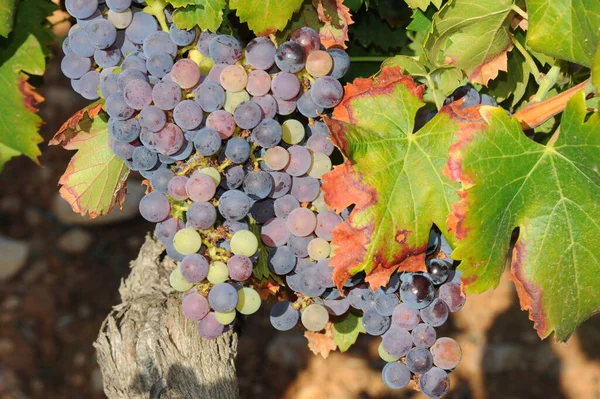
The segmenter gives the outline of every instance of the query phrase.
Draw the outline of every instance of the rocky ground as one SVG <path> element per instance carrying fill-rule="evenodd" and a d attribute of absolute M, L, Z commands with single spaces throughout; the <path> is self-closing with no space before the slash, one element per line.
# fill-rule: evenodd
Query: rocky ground
<path fill-rule="evenodd" d="M 70 152 L 45 145 L 64 120 L 85 104 L 73 93 L 67 80 L 60 75 L 58 57 L 51 62 L 41 93 L 46 99 L 39 111 L 44 120 L 41 168 L 24 158 L 10 161 L 0 179 L 0 399 L 43 398 L 103 398 L 101 375 L 95 361 L 92 345 L 102 321 L 112 305 L 118 303 L 117 288 L 128 272 L 128 262 L 136 256 L 145 234 L 154 227 L 137 216 L 137 205 L 142 191 L 135 180 L 131 180 L 126 209 L 108 219 L 91 221 L 76 215 L 58 197 L 57 181 L 68 163 Z M 579 329 L 567 344 L 558 344 L 551 338 L 540 342 L 525 313 L 520 311 L 513 285 L 505 279 L 496 290 L 477 296 L 470 296 L 465 307 L 455 315 L 443 333 L 460 341 L 464 352 L 463 362 L 452 376 L 453 388 L 448 398 L 539 398 L 600 399 L 600 317 L 592 318 Z M 326 359 L 313 356 L 306 347 L 306 341 L 300 332 L 277 333 L 268 325 L 268 304 L 259 315 L 249 318 L 241 331 L 237 364 L 241 397 L 245 399 L 311 399 L 424 398 L 411 388 L 395 392 L 385 388 L 379 377 L 382 364 L 377 355 L 378 340 L 362 336 L 349 354 L 334 353 Z"/>

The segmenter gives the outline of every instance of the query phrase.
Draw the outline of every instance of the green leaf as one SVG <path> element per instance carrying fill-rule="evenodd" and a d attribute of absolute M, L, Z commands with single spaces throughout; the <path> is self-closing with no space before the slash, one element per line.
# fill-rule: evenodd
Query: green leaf
<path fill-rule="evenodd" d="M 360 333 L 366 333 L 362 325 L 362 318 L 350 312 L 345 319 L 333 323 L 333 340 L 342 353 L 343 352 L 347 351 L 356 341 Z"/>
<path fill-rule="evenodd" d="M 43 75 L 46 65 L 45 59 L 51 38 L 51 33 L 46 22 L 46 17 L 50 15 L 56 6 L 52 3 L 42 0 L 23 0 L 19 4 L 15 18 L 15 28 L 10 34 L 8 39 L 0 39 L 0 100 L 0 126 L 4 126 L 0 130 L 0 171 L 9 159 L 20 154 L 25 155 L 37 163 L 37 159 L 41 153 L 37 145 L 44 140 L 37 132 L 42 120 L 36 113 L 36 105 L 43 100 L 27 82 L 28 76 L 25 74 Z"/>
<path fill-rule="evenodd" d="M 283 29 L 291 18 L 294 13 L 299 9 L 302 4 L 302 0 L 230 0 L 229 5 L 231 9 L 236 10 L 236 14 L 239 18 L 241 22 L 247 22 L 249 28 L 258 35 L 266 35 Z"/>
<path fill-rule="evenodd" d="M 169 3 L 176 7 L 185 7 L 176 9 L 173 15 L 173 21 L 179 28 L 186 29 L 190 29 L 198 25 L 203 30 L 208 30 L 214 32 L 219 28 L 223 20 L 223 11 L 226 5 L 225 0 L 170 0 Z"/>
<path fill-rule="evenodd" d="M 411 8 L 414 9 L 418 8 L 424 11 L 428 8 L 430 4 L 434 4 L 436 8 L 440 8 L 442 3 L 442 0 L 405 0 L 406 4 Z"/>
<path fill-rule="evenodd" d="M 260 229 L 256 221 L 251 217 L 249 217 L 249 230 L 257 237 L 258 243 L 258 260 L 253 270 L 253 274 L 256 279 L 260 282 L 265 281 L 271 281 L 283 285 L 283 283 L 279 276 L 274 273 L 269 269 L 268 264 L 268 251 L 261 238 Z"/>
<path fill-rule="evenodd" d="M 488 94 L 495 98 L 499 103 L 511 97 L 510 106 L 511 108 L 518 104 L 525 94 L 531 75 L 531 69 L 522 54 L 515 49 L 508 53 L 508 72 L 500 72 L 500 78 L 496 79 L 490 83 Z M 516 33 L 515 36 L 523 41 L 525 36 L 521 33 Z"/>
<path fill-rule="evenodd" d="M 0 0 L 0 36 L 7 37 L 13 28 L 14 16 L 16 8 L 16 0 Z"/>
<path fill-rule="evenodd" d="M 380 76 L 368 80 L 362 79 L 351 85 L 347 85 L 344 100 L 334 111 L 334 119 L 326 119 L 334 141 L 349 160 L 323 176 L 323 190 L 329 207 L 339 212 L 351 205 L 356 205 L 348 219 L 337 227 L 333 234 L 333 243 L 337 248 L 330 264 L 334 269 L 334 280 L 339 288 L 349 276 L 364 270 L 368 275 L 366 279 L 374 289 L 387 283 L 391 274 L 397 269 L 417 271 L 424 269 L 424 255 L 432 222 L 446 232 L 446 218 L 451 209 L 450 205 L 457 200 L 456 185 L 442 174 L 446 162 L 448 149 L 453 140 L 456 125 L 447 113 L 439 113 L 417 133 L 413 134 L 416 111 L 422 107 L 421 90 L 409 77 L 402 75 L 399 68 L 384 67 Z"/>
<path fill-rule="evenodd" d="M 401 68 L 404 73 L 407 73 L 412 76 L 417 76 L 422 77 L 427 76 L 428 73 L 426 67 L 420 62 L 414 58 L 409 56 L 403 55 L 399 55 L 386 59 L 382 64 L 382 66 L 393 67 L 397 66 Z"/>
<path fill-rule="evenodd" d="M 405 29 L 417 32 L 422 31 L 426 31 L 430 28 L 432 23 L 431 19 L 426 16 L 424 12 L 419 9 L 415 9 L 411 18 L 411 23 Z"/>
<path fill-rule="evenodd" d="M 598 93 L 599 90 L 600 92 L 600 42 L 597 47 L 593 61 L 591 75 L 592 83 L 595 87 Z"/>
<path fill-rule="evenodd" d="M 424 44 L 426 56 L 434 66 L 455 66 L 465 71 L 471 81 L 487 85 L 488 80 L 496 78 L 499 70 L 506 70 L 506 53 L 512 46 L 509 31 L 513 0 L 455 0 L 448 3 L 434 16 L 432 28 Z"/>
<path fill-rule="evenodd" d="M 356 12 L 362 7 L 363 1 L 364 0 L 346 0 L 345 2 L 344 0 L 344 4 L 353 11 Z"/>
<path fill-rule="evenodd" d="M 600 19 L 600 2 L 594 0 L 590 1 L 580 0 L 575 1 L 569 0 L 527 0 L 527 10 L 529 18 L 529 26 L 527 34 L 527 43 L 533 49 L 547 55 L 591 67 L 593 57 L 599 37 Z"/>
<path fill-rule="evenodd" d="M 407 37 L 404 28 L 392 28 L 378 17 L 374 11 L 370 11 L 362 15 L 362 17 L 355 25 L 353 29 L 354 35 L 360 44 L 365 47 L 372 46 L 379 48 L 385 52 L 389 52 L 393 49 L 399 49 L 407 43 Z"/>
<path fill-rule="evenodd" d="M 80 111 L 69 121 L 60 130 L 50 144 L 60 144 L 67 150 L 78 150 L 73 156 L 59 182 L 61 196 L 70 204 L 74 211 L 84 216 L 87 212 L 92 218 L 109 213 L 117 203 L 122 205 L 125 195 L 125 182 L 129 173 L 129 169 L 122 160 L 117 157 L 109 147 L 108 140 L 107 115 L 103 113 L 97 114 L 101 106 L 96 103 Z"/>
<path fill-rule="evenodd" d="M 454 206 L 457 243 L 451 257 L 461 260 L 463 279 L 470 291 L 479 292 L 496 286 L 504 269 L 513 230 L 518 227 L 519 235 L 512 253 L 511 275 L 517 289 L 523 309 L 529 309 L 531 318 L 540 337 L 547 337 L 553 330 L 558 340 L 566 340 L 577 326 L 600 309 L 600 246 L 600 176 L 597 171 L 600 160 L 600 116 L 595 112 L 586 122 L 585 95 L 580 91 L 570 101 L 562 116 L 560 129 L 545 146 L 528 139 L 524 134 L 517 120 L 509 118 L 503 109 L 489 107 L 481 108 L 487 124 L 482 130 L 462 137 L 460 142 L 453 146 L 450 163 L 455 165 L 462 183 L 461 201 Z"/>

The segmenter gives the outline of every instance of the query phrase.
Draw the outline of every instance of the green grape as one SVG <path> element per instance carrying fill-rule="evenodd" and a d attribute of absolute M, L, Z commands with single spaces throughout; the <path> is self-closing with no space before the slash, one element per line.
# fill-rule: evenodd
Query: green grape
<path fill-rule="evenodd" d="M 173 244 L 175 248 L 180 254 L 185 255 L 196 253 L 200 250 L 202 243 L 200 235 L 195 229 L 189 228 L 184 228 L 176 233 L 173 239 Z"/>
<path fill-rule="evenodd" d="M 224 283 L 229 277 L 229 271 L 227 265 L 223 262 L 219 261 L 215 261 L 209 265 L 209 268 L 207 276 L 208 281 L 213 284 Z"/>
<path fill-rule="evenodd" d="M 319 152 L 312 152 L 313 161 L 308 171 L 308 175 L 314 178 L 319 179 L 324 174 L 330 171 L 332 167 L 331 159 L 326 154 Z"/>
<path fill-rule="evenodd" d="M 224 325 L 228 325 L 232 323 L 235 319 L 236 315 L 236 311 L 232 309 L 232 311 L 224 313 L 216 312 L 214 312 L 215 318 L 220 324 Z"/>
<path fill-rule="evenodd" d="M 329 320 L 329 316 L 328 312 L 324 306 L 317 304 L 311 304 L 304 310 L 301 317 L 301 321 L 304 326 L 307 330 L 315 332 L 324 329 L 326 325 Z"/>
<path fill-rule="evenodd" d="M 290 119 L 285 121 L 282 125 L 282 137 L 284 142 L 291 145 L 299 143 L 304 139 L 305 134 L 305 130 L 303 124 L 297 120 L 293 119 Z"/>
<path fill-rule="evenodd" d="M 331 251 L 330 249 L 330 245 L 328 241 L 322 238 L 315 238 L 309 242 L 308 247 L 308 253 L 311 258 L 315 260 L 320 261 L 325 259 L 329 256 Z"/>
<path fill-rule="evenodd" d="M 317 212 L 324 212 L 329 210 L 329 209 L 324 199 L 324 196 L 323 191 L 320 191 L 317 198 L 313 200 L 312 205 L 316 208 Z"/>
<path fill-rule="evenodd" d="M 258 248 L 258 241 L 256 237 L 253 233 L 248 230 L 240 230 L 233 234 L 230 243 L 231 251 L 236 255 L 244 255 L 250 257 L 255 254 Z"/>
<path fill-rule="evenodd" d="M 211 167 L 206 167 L 199 170 L 200 173 L 205 174 L 211 177 L 215 183 L 216 187 L 220 184 L 221 180 L 221 175 L 219 171 L 215 168 Z"/>
<path fill-rule="evenodd" d="M 399 358 L 393 356 L 386 351 L 383 347 L 383 342 L 381 342 L 378 347 L 378 351 L 380 358 L 389 363 L 394 362 L 399 360 Z"/>
<path fill-rule="evenodd" d="M 238 105 L 246 101 L 250 101 L 250 96 L 246 90 L 242 90 L 238 92 L 234 92 L 226 91 L 225 96 L 225 102 L 223 108 L 228 112 L 233 115 L 234 112 Z"/>
<path fill-rule="evenodd" d="M 178 266 L 171 272 L 169 280 L 171 287 L 177 291 L 182 292 L 188 291 L 190 289 L 195 285 L 187 281 L 182 275 Z"/>
<path fill-rule="evenodd" d="M 248 315 L 252 314 L 258 311 L 261 305 L 261 300 L 258 292 L 253 289 L 248 287 L 243 287 L 238 293 L 238 303 L 236 308 L 241 314 Z"/>

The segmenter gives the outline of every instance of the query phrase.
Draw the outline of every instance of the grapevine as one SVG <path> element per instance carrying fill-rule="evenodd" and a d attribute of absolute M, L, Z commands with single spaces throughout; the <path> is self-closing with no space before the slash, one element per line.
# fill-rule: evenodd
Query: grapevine
<path fill-rule="evenodd" d="M 50 143 L 78 150 L 61 181 L 61 193 L 78 213 L 100 216 L 123 202 L 128 173 L 138 172 L 147 191 L 139 203 L 139 214 L 154 225 L 154 234 L 175 266 L 170 272 L 169 285 L 179 296 L 181 313 L 203 339 L 214 340 L 234 330 L 268 304 L 270 325 L 278 331 L 303 330 L 314 352 L 347 351 L 361 333 L 377 339 L 383 383 L 392 390 L 411 386 L 433 399 L 444 397 L 450 390 L 450 374 L 459 366 L 463 353 L 456 339 L 441 336 L 439 328 L 466 304 L 466 290 L 480 292 L 498 285 L 508 255 L 511 278 L 539 336 L 566 340 L 578 325 L 600 309 L 599 300 L 581 301 L 578 292 L 597 293 L 600 284 L 592 269 L 579 265 L 599 266 L 589 246 L 600 237 L 598 226 L 581 235 L 583 221 L 600 218 L 597 169 L 599 121 L 596 90 L 600 83 L 600 50 L 597 37 L 600 9 L 585 2 L 572 8 L 586 21 L 579 32 L 565 32 L 549 46 L 543 34 L 550 23 L 537 2 L 484 1 L 475 9 L 467 0 L 405 2 L 412 15 L 401 37 L 397 35 L 403 16 L 393 6 L 386 15 L 381 2 L 374 2 L 386 28 L 372 35 L 352 37 L 348 29 L 354 22 L 363 33 L 372 26 L 374 13 L 366 0 L 290 0 L 276 10 L 270 3 L 216 0 L 201 5 L 159 0 L 66 0 L 64 7 L 74 22 L 62 44 L 61 70 L 75 92 L 93 103 L 67 121 Z M 101 169 L 92 177 L 106 183 L 97 196 L 82 158 L 98 149 Z M 346 46 L 378 47 L 383 54 L 403 46 L 408 38 L 412 55 L 380 56 Z M 356 78 L 355 65 L 362 63 L 377 65 L 370 78 Z M 559 288 L 554 282 L 555 269 L 578 275 Z M 551 253 L 553 261 L 542 261 L 539 255 Z M 563 301 L 564 291 L 578 294 Z M 368 13 L 354 15 L 363 6 Z"/>

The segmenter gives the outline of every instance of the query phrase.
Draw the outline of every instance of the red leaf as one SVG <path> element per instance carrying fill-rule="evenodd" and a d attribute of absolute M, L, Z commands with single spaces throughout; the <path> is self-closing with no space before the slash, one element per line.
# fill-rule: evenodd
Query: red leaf
<path fill-rule="evenodd" d="M 61 145 L 65 148 L 72 139 L 76 137 L 80 130 L 78 127 L 86 115 L 91 120 L 95 118 L 100 112 L 103 106 L 103 102 L 96 102 L 78 111 L 65 122 L 59 129 L 52 139 L 50 140 L 49 145 Z"/>
<path fill-rule="evenodd" d="M 323 358 L 327 358 L 330 352 L 336 350 L 337 346 L 334 341 L 333 325 L 330 321 L 325 328 L 324 332 L 317 332 L 305 331 L 305 336 L 308 341 L 308 346 L 311 351 L 316 355 L 320 354 Z"/>

